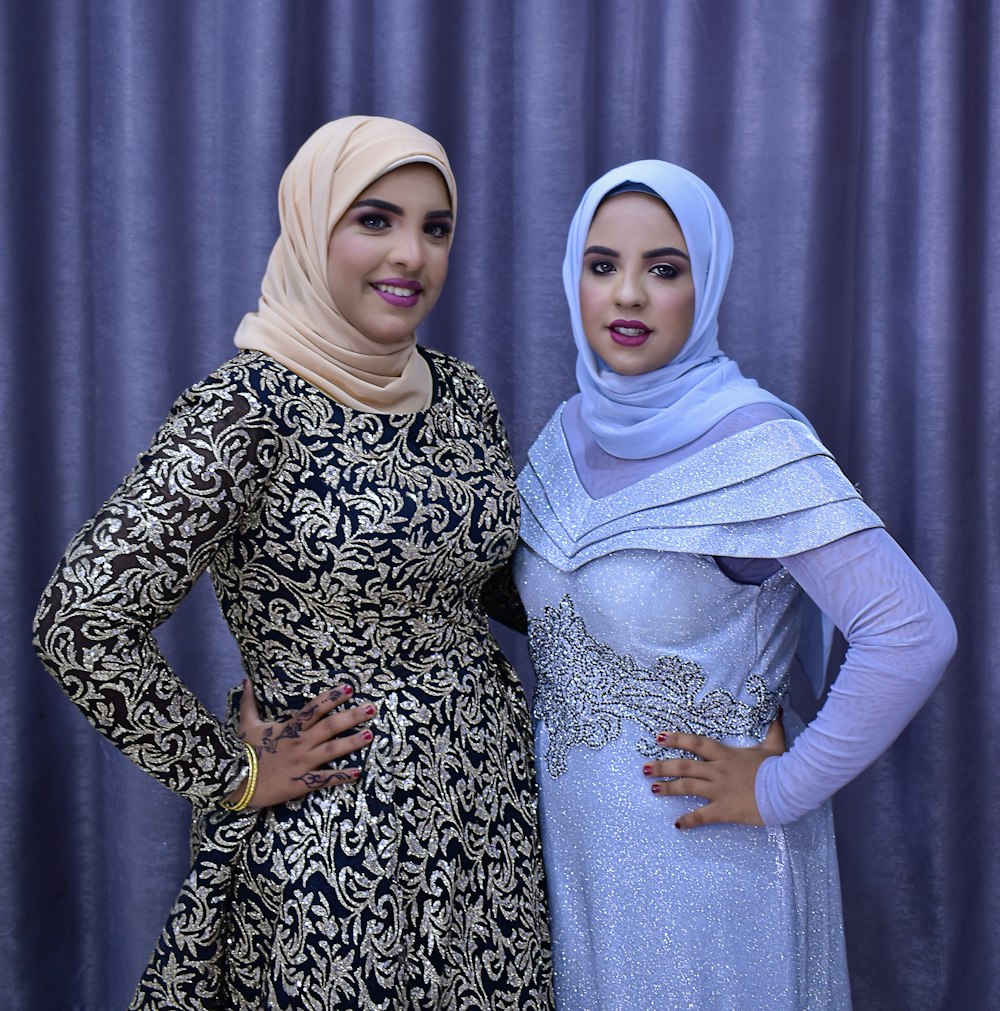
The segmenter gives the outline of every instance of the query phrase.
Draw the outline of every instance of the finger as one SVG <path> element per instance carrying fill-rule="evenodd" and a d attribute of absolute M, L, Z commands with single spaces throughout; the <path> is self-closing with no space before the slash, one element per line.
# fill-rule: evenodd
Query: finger
<path fill-rule="evenodd" d="M 294 781 L 301 783 L 305 787 L 307 792 L 318 790 L 326 787 L 346 785 L 355 781 L 359 778 L 361 770 L 357 768 L 349 768 L 347 769 L 325 770 L 314 770 L 295 777 Z"/>
<path fill-rule="evenodd" d="M 714 796 L 713 784 L 708 781 L 700 779 L 682 778 L 652 783 L 651 791 L 658 796 L 695 796 L 711 800 Z"/>
<path fill-rule="evenodd" d="M 665 732 L 656 734 L 656 741 L 660 746 L 673 748 L 691 752 L 701 757 L 711 760 L 719 757 L 723 752 L 721 743 L 713 738 L 676 732 Z"/>
<path fill-rule="evenodd" d="M 643 775 L 656 778 L 681 777 L 687 776 L 702 779 L 709 778 L 711 774 L 710 763 L 694 759 L 667 759 L 648 763 L 643 766 Z"/>
<path fill-rule="evenodd" d="M 326 741 L 321 747 L 317 748 L 317 753 L 323 756 L 323 762 L 330 762 L 341 758 L 346 755 L 367 747 L 371 744 L 373 737 L 371 730 L 365 729 L 356 733 L 345 736 L 336 737 Z"/>
<path fill-rule="evenodd" d="M 255 699 L 253 684 L 249 678 L 245 678 L 243 682 L 239 710 L 238 729 L 242 733 L 261 722 Z"/>
<path fill-rule="evenodd" d="M 318 695 L 303 706 L 292 719 L 299 731 L 304 731 L 314 726 L 335 708 L 342 705 L 353 697 L 353 687 L 348 684 L 342 684 Z"/>
<path fill-rule="evenodd" d="M 314 738 L 313 743 L 320 744 L 331 738 L 344 734 L 373 718 L 377 711 L 375 706 L 371 703 L 343 709 L 332 711 L 314 725 L 310 736 Z"/>
<path fill-rule="evenodd" d="M 762 749 L 772 754 L 783 754 L 787 749 L 787 744 L 782 721 L 779 715 L 769 726 L 766 734 L 761 746 Z"/>
<path fill-rule="evenodd" d="M 709 824 L 717 823 L 724 820 L 716 804 L 710 802 L 685 813 L 675 821 L 675 828 L 682 830 L 695 828 Z"/>

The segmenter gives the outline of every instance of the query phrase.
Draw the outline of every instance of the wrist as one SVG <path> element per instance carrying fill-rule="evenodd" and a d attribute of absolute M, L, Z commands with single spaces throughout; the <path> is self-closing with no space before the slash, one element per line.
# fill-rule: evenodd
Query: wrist
<path fill-rule="evenodd" d="M 241 812 L 249 806 L 256 790 L 259 770 L 257 753 L 253 746 L 245 742 L 244 746 L 245 750 L 246 772 L 238 785 L 225 799 L 220 802 L 222 807 L 236 813 Z"/>

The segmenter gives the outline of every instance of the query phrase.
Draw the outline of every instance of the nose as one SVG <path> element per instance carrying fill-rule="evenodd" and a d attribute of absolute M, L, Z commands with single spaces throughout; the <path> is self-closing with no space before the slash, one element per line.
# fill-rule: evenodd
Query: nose
<path fill-rule="evenodd" d="M 393 265 L 412 272 L 418 271 L 424 264 L 424 252 L 423 233 L 421 229 L 407 225 L 403 225 L 396 228 L 394 235 L 394 243 L 391 251 L 390 258 Z"/>
<path fill-rule="evenodd" d="M 622 308 L 638 308 L 645 304 L 645 295 L 640 275 L 631 270 L 621 269 L 617 275 L 617 282 L 614 292 L 615 304 Z"/>

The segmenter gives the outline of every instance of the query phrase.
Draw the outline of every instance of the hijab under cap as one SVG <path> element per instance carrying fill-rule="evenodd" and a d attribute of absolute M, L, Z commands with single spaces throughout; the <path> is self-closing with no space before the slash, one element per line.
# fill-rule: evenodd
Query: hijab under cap
<path fill-rule="evenodd" d="M 279 188 L 280 233 L 271 254 L 262 283 L 258 312 L 245 315 L 235 335 L 236 346 L 263 351 L 340 403 L 362 411 L 385 413 L 415 413 L 428 407 L 433 383 L 427 363 L 415 350 L 416 334 L 389 344 L 374 341 L 351 325 L 333 302 L 327 279 L 328 244 L 332 229 L 365 188 L 392 169 L 415 162 L 428 163 L 440 171 L 448 189 L 453 215 L 457 207 L 456 185 L 445 152 L 436 140 L 406 123 L 386 118 L 353 116 L 326 123 L 303 144 L 283 174 Z"/>
<path fill-rule="evenodd" d="M 725 356 L 718 345 L 718 313 L 732 263 L 733 241 L 730 222 L 716 195 L 702 180 L 679 166 L 656 160 L 641 160 L 613 169 L 592 184 L 583 197 L 570 226 L 562 274 L 578 353 L 576 375 L 582 396 L 581 417 L 602 450 L 623 459 L 648 459 L 684 446 L 699 437 L 736 408 L 755 403 L 776 404 L 794 418 L 809 424 L 802 414 L 742 375 L 737 365 Z M 637 376 L 620 376 L 592 351 L 584 333 L 580 312 L 579 291 L 586 238 L 598 206 L 615 189 L 626 192 L 637 190 L 637 184 L 650 189 L 666 203 L 681 228 L 688 250 L 695 290 L 695 312 L 691 332 L 676 358 L 659 369 Z"/>

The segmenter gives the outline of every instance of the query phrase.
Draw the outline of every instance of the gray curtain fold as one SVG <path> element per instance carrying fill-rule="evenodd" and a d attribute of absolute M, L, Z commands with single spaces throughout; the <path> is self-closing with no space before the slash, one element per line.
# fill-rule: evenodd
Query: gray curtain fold
<path fill-rule="evenodd" d="M 645 156 L 680 162 L 711 182 L 734 221 L 737 257 L 722 320 L 721 344 L 753 377 L 806 412 L 845 470 L 953 609 L 962 644 L 943 684 L 893 749 L 836 799 L 850 969 L 858 1009 L 964 1009 L 1000 1007 L 997 765 L 1000 533 L 996 440 L 1000 431 L 1000 8 L 986 0 L 540 0 L 142 0 L 37 0 L 0 7 L 0 214 L 5 234 L 0 250 L 0 408 L 7 444 L 0 458 L 0 643 L 5 701 L 0 828 L 0 1004 L 6 1009 L 111 1009 L 124 1007 L 187 868 L 187 805 L 145 777 L 92 732 L 33 658 L 29 624 L 39 594 L 68 539 L 113 489 L 182 389 L 233 353 L 232 335 L 243 313 L 253 309 L 277 225 L 276 182 L 295 149 L 322 121 L 359 112 L 407 119 L 445 143 L 460 185 L 459 221 L 448 286 L 421 340 L 476 363 L 497 395 L 518 461 L 557 403 L 576 388 L 560 270 L 566 226 L 585 185 L 610 166 Z M 180 675 L 216 709 L 243 673 L 204 579 L 158 635 Z"/>

